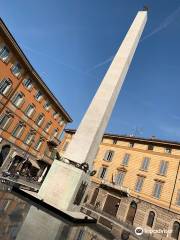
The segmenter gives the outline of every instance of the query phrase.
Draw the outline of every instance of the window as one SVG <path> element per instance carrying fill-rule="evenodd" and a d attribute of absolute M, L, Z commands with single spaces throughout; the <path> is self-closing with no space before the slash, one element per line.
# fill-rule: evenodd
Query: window
<path fill-rule="evenodd" d="M 35 96 L 35 99 L 38 101 L 40 101 L 42 97 L 42 92 L 38 90 Z"/>
<path fill-rule="evenodd" d="M 135 187 L 135 191 L 137 192 L 141 192 L 144 181 L 144 177 L 142 176 L 138 176 L 137 181 Z"/>
<path fill-rule="evenodd" d="M 24 100 L 24 94 L 22 93 L 16 93 L 12 100 L 12 102 L 16 107 L 20 107 L 22 104 Z"/>
<path fill-rule="evenodd" d="M 18 224 L 16 225 L 10 225 L 8 231 L 8 233 L 10 237 L 10 239 L 16 239 L 17 234 L 19 229 L 19 225 Z"/>
<path fill-rule="evenodd" d="M 150 211 L 148 217 L 147 222 L 147 226 L 151 227 L 152 228 L 154 221 L 155 217 L 155 213 L 152 211 Z"/>
<path fill-rule="evenodd" d="M 163 161 L 160 162 L 159 173 L 161 175 L 166 175 L 168 166 L 168 161 L 161 160 Z"/>
<path fill-rule="evenodd" d="M 17 138 L 20 138 L 23 132 L 25 126 L 24 123 L 20 122 L 15 128 L 13 131 L 12 135 Z"/>
<path fill-rule="evenodd" d="M 9 91 L 12 85 L 12 82 L 8 79 L 3 79 L 0 83 L 0 93 L 4 94 L 2 95 L 7 95 L 7 94 Z"/>
<path fill-rule="evenodd" d="M 58 116 L 58 113 L 55 111 L 53 111 L 53 116 L 55 120 Z"/>
<path fill-rule="evenodd" d="M 119 171 L 115 178 L 115 184 L 119 185 L 123 185 L 124 178 L 126 173 L 123 171 Z"/>
<path fill-rule="evenodd" d="M 23 83 L 24 85 L 27 89 L 31 89 L 32 87 L 32 80 L 29 78 L 25 78 L 27 79 L 24 79 Z"/>
<path fill-rule="evenodd" d="M 172 149 L 170 148 L 165 148 L 165 153 L 171 154 Z"/>
<path fill-rule="evenodd" d="M 48 101 L 46 101 L 44 105 L 44 108 L 47 110 L 49 110 L 50 106 L 50 102 Z"/>
<path fill-rule="evenodd" d="M 53 137 L 57 137 L 58 133 L 58 129 L 54 129 L 53 133 Z"/>
<path fill-rule="evenodd" d="M 130 141 L 129 146 L 131 149 L 134 145 L 134 143 L 132 142 L 131 143 Z"/>
<path fill-rule="evenodd" d="M 116 144 L 117 143 L 117 139 L 113 139 L 113 144 Z"/>
<path fill-rule="evenodd" d="M 11 68 L 12 73 L 16 76 L 19 76 L 21 72 L 22 68 L 20 64 L 18 62 L 14 64 Z"/>
<path fill-rule="evenodd" d="M 107 168 L 105 167 L 101 167 L 103 168 L 100 168 L 98 175 L 98 177 L 102 179 L 106 177 L 107 173 Z"/>
<path fill-rule="evenodd" d="M 148 146 L 148 150 L 153 150 L 154 148 L 154 146 L 150 144 Z"/>
<path fill-rule="evenodd" d="M 11 200 L 3 199 L 1 199 L 0 202 L 0 213 L 5 211 L 8 207 L 9 205 Z"/>
<path fill-rule="evenodd" d="M 129 161 L 130 156 L 131 155 L 126 153 L 124 156 L 123 161 L 122 159 L 122 164 L 127 166 Z"/>
<path fill-rule="evenodd" d="M 104 160 L 108 161 L 112 161 L 112 159 L 114 155 L 114 151 L 110 150 L 107 150 L 104 157 Z"/>
<path fill-rule="evenodd" d="M 176 203 L 176 205 L 180 206 L 180 188 L 177 192 Z"/>
<path fill-rule="evenodd" d="M 180 231 L 180 223 L 176 221 L 175 221 L 173 225 L 171 237 L 174 239 L 178 240 L 179 239 Z"/>
<path fill-rule="evenodd" d="M 43 123 L 44 119 L 44 114 L 40 114 L 37 118 L 36 120 L 36 124 L 39 126 Z"/>
<path fill-rule="evenodd" d="M 7 130 L 10 125 L 11 121 L 10 121 L 12 118 L 12 116 L 8 114 L 3 115 L 0 119 L 0 128 L 6 130 Z"/>
<path fill-rule="evenodd" d="M 162 191 L 163 185 L 163 183 L 158 181 L 155 181 L 153 192 L 153 195 L 154 197 L 159 199 Z"/>
<path fill-rule="evenodd" d="M 50 127 L 52 124 L 52 122 L 51 121 L 47 123 L 44 129 L 45 132 L 48 132 L 50 128 Z"/>
<path fill-rule="evenodd" d="M 149 162 L 150 162 L 150 158 L 146 157 L 145 157 L 142 162 L 141 167 L 140 169 L 146 171 L 148 170 Z"/>
<path fill-rule="evenodd" d="M 67 148 L 69 144 L 69 142 L 66 142 L 64 145 L 62 150 L 65 151 L 66 151 Z"/>
<path fill-rule="evenodd" d="M 76 239 L 77 240 L 83 240 L 84 239 L 83 234 L 84 236 L 84 230 L 82 229 L 81 228 Z M 69 229 L 68 230 L 69 232 Z"/>
<path fill-rule="evenodd" d="M 8 59 L 10 51 L 9 50 L 6 46 L 2 46 L 4 47 L 0 49 L 0 58 L 4 61 Z"/>
<path fill-rule="evenodd" d="M 35 106 L 32 104 L 28 105 L 28 106 L 25 111 L 25 115 L 29 117 L 31 117 L 35 110 Z"/>
<path fill-rule="evenodd" d="M 99 192 L 99 188 L 95 188 L 95 189 L 92 196 L 90 203 L 90 204 L 94 205 L 98 196 Z"/>
<path fill-rule="evenodd" d="M 57 137 L 58 140 L 60 141 L 61 140 L 62 132 L 59 132 L 58 136 Z"/>
<path fill-rule="evenodd" d="M 24 143 L 28 145 L 32 143 L 34 137 L 34 133 L 33 132 L 29 132 L 25 138 Z"/>
<path fill-rule="evenodd" d="M 37 142 L 34 148 L 37 150 L 39 150 L 42 145 L 43 141 L 43 139 L 41 137 Z"/>
<path fill-rule="evenodd" d="M 59 125 L 62 126 L 65 124 L 64 120 L 61 119 L 59 122 Z"/>

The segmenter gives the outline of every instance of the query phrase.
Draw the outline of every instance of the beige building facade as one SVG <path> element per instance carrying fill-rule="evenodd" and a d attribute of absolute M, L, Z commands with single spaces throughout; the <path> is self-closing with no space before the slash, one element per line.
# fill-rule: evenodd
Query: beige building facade
<path fill-rule="evenodd" d="M 98 171 L 92 178 L 92 183 L 88 190 L 84 205 L 82 210 L 86 213 L 96 218 L 98 222 L 118 235 L 118 226 L 123 225 L 134 231 L 136 227 L 142 227 L 144 231 L 144 238 L 153 237 L 156 239 L 180 239 L 180 143 L 160 140 L 154 138 L 150 139 L 146 139 L 129 136 L 125 136 L 109 134 L 104 135 L 94 162 L 93 170 Z M 64 153 L 76 130 L 66 130 L 64 138 L 61 144 L 61 153 Z"/>

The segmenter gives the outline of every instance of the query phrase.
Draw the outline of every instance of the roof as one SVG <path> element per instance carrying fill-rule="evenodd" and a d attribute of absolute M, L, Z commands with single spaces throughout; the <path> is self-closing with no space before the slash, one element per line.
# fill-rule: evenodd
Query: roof
<path fill-rule="evenodd" d="M 58 100 L 51 91 L 39 75 L 29 61 L 16 41 L 1 18 L 0 19 L 0 29 L 8 39 L 14 48 L 18 53 L 21 58 L 22 61 L 26 66 L 30 72 L 36 79 L 43 88 L 46 93 L 51 99 L 58 109 L 61 111 L 68 122 L 72 122 L 72 118 L 70 116 L 60 103 Z"/>
<path fill-rule="evenodd" d="M 110 133 L 105 133 L 103 136 L 103 137 L 108 138 L 115 140 L 120 140 L 130 142 L 144 144 L 151 144 L 157 146 L 165 147 L 169 148 L 168 147 L 176 149 L 180 149 L 180 142 L 164 140 L 160 139 L 152 138 L 142 138 L 133 136 L 123 135 L 116 134 Z M 77 129 L 65 129 L 65 131 L 66 133 L 75 134 L 76 130 Z"/>

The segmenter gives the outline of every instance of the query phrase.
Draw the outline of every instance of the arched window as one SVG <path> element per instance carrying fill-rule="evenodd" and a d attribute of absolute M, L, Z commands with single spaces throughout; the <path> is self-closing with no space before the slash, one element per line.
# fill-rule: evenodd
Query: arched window
<path fill-rule="evenodd" d="M 11 147 L 9 146 L 11 145 L 4 145 L 1 150 L 0 155 L 0 167 L 1 167 L 4 161 L 9 153 Z"/>
<path fill-rule="evenodd" d="M 127 222 L 133 225 L 134 220 L 137 208 L 137 203 L 133 201 L 132 201 L 129 208 L 126 220 Z"/>
<path fill-rule="evenodd" d="M 152 211 L 150 211 L 148 217 L 147 222 L 147 226 L 152 227 L 154 222 L 155 217 L 155 213 Z"/>
<path fill-rule="evenodd" d="M 7 95 L 12 85 L 12 84 L 11 80 L 7 79 L 3 79 L 0 83 L 0 93 L 4 95 Z"/>
<path fill-rule="evenodd" d="M 173 225 L 171 237 L 174 239 L 178 240 L 180 233 L 180 223 L 176 221 L 173 223 Z"/>

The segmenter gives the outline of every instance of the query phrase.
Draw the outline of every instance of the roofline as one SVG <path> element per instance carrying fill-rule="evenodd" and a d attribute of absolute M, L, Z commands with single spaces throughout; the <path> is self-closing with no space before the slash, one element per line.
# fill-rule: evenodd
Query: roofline
<path fill-rule="evenodd" d="M 180 149 L 180 142 L 173 141 L 169 141 L 160 139 L 144 138 L 130 136 L 124 135 L 115 134 L 111 133 L 106 133 L 102 136 L 104 137 L 119 140 L 119 139 L 125 141 L 130 141 L 135 143 L 148 144 L 152 144 L 157 146 L 172 147 L 176 149 Z M 75 134 L 76 130 L 77 129 L 65 129 L 64 131 L 67 133 Z"/>
<path fill-rule="evenodd" d="M 24 63 L 33 76 L 37 79 L 40 84 L 44 89 L 47 94 L 49 95 L 56 105 L 62 112 L 66 118 L 66 119 L 68 122 L 72 122 L 73 121 L 69 114 L 67 112 L 64 108 L 60 103 L 59 101 L 54 95 L 42 79 L 31 64 L 29 60 L 27 58 L 17 42 L 13 36 L 10 32 L 9 30 L 2 19 L 1 17 L 0 20 L 0 27 L 1 29 L 8 39 L 12 44 L 17 52 L 18 52 Z"/>

